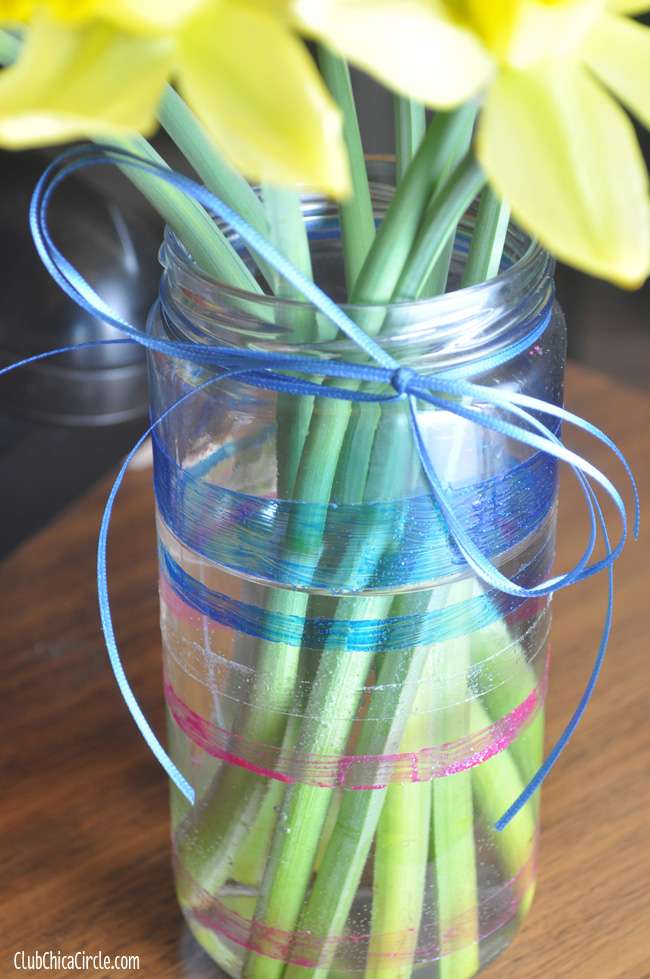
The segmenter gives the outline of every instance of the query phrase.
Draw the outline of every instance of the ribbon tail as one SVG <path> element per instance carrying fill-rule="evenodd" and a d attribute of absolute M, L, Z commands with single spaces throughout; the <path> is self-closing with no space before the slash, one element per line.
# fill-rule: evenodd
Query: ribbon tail
<path fill-rule="evenodd" d="M 594 689 L 603 663 L 611 627 L 613 608 L 613 569 L 611 564 L 608 569 L 608 599 L 605 620 L 598 653 L 589 680 L 576 709 L 565 729 L 541 767 L 519 796 L 495 824 L 495 829 L 499 832 L 503 830 L 519 811 L 529 800 L 549 773 L 572 736 L 583 715 Z M 611 553 L 609 542 L 601 509 L 594 496 L 594 501 L 598 512 L 599 522 L 604 535 L 607 552 Z"/>

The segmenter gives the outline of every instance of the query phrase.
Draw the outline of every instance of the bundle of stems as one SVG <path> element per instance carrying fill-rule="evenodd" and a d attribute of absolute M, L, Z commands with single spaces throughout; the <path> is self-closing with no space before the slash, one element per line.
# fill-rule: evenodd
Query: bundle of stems
<path fill-rule="evenodd" d="M 297 973 L 327 973 L 335 949 L 331 939 L 342 934 L 373 840 L 375 844 L 372 933 L 367 969 L 399 979 L 410 976 L 423 909 L 428 860 L 433 861 L 440 933 L 440 979 L 466 979 L 480 968 L 474 812 L 480 810 L 485 833 L 521 790 L 540 761 L 542 721 L 539 717 L 525 739 L 476 768 L 427 783 L 343 792 L 312 785 L 267 783 L 242 767 L 225 764 L 178 828 L 176 848 L 185 867 L 207 892 L 214 894 L 246 863 L 260 887 L 252 915 L 256 924 L 281 932 L 316 934 L 324 941 L 317 968 L 285 963 L 262 946 L 247 953 L 242 973 L 249 979 L 299 979 Z M 301 723 L 293 717 L 301 658 L 300 646 L 262 640 L 257 642 L 250 704 L 239 715 L 236 734 L 248 741 L 330 755 L 345 753 L 363 687 L 374 669 L 375 684 L 355 747 L 357 755 L 372 756 L 417 750 L 427 743 L 447 743 L 486 726 L 528 697 L 536 681 L 534 671 L 502 620 L 472 635 L 408 649 L 347 654 L 340 644 L 323 642 Z M 354 194 L 338 207 L 349 302 L 374 308 L 361 322 L 367 333 L 382 338 L 383 317 L 377 305 L 436 295 L 446 288 L 456 226 L 477 195 L 481 196 L 462 284 L 467 287 L 497 275 L 510 212 L 486 184 L 470 148 L 475 111 L 471 106 L 436 115 L 427 127 L 423 106 L 395 98 L 397 188 L 386 215 L 376 228 L 347 64 L 323 48 L 318 52 L 322 73 L 344 116 Z M 384 418 L 379 411 L 359 430 L 349 401 L 327 401 L 327 411 L 313 397 L 278 394 L 278 496 L 321 505 L 339 497 L 353 503 L 400 496 L 401 466 L 372 465 L 373 456 L 393 441 L 405 416 L 396 411 Z M 233 172 L 176 94 L 170 89 L 162 102 L 161 122 L 209 188 L 244 216 L 307 276 L 311 275 L 310 253 L 297 190 L 263 186 L 261 197 Z M 203 237 L 203 217 L 165 191 L 166 201 L 157 205 L 200 266 L 229 283 L 258 293 L 262 289 L 217 230 Z M 443 602 L 458 606 L 482 588 L 471 576 L 449 586 L 412 594 L 341 597 L 335 616 L 342 622 L 417 614 Z M 537 805 L 531 801 L 493 842 L 507 879 L 517 873 L 533 852 Z M 307 619 L 318 601 L 307 590 L 279 589 L 270 592 L 266 612 Z M 478 701 L 469 688 L 470 669 L 485 660 L 498 673 L 502 656 L 516 677 Z M 456 680 L 444 689 L 449 703 L 432 703 L 432 677 L 443 662 L 453 662 Z M 276 296 L 302 298 L 261 260 L 258 269 Z M 464 916 L 463 948 L 444 934 L 444 923 Z M 396 934 L 406 936 L 397 967 L 391 963 Z M 520 897 L 520 915 L 525 914 L 533 895 L 531 886 Z M 145 174 L 136 178 L 150 198 L 156 192 Z M 293 541 L 302 538 L 298 515 L 290 531 Z M 140 139 L 129 142 L 131 149 L 151 155 Z M 411 841 L 409 846 L 391 844 L 395 839 Z"/>

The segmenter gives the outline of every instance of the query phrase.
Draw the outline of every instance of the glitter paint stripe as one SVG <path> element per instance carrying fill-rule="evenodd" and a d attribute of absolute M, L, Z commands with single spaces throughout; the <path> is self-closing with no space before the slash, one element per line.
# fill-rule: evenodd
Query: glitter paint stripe
<path fill-rule="evenodd" d="M 188 602 L 185 595 L 179 593 L 160 570 L 159 589 L 161 604 L 179 622 L 186 624 L 204 634 L 207 625 L 208 634 L 215 636 L 215 648 L 210 644 L 205 656 L 218 658 L 220 668 L 235 671 L 237 684 L 241 682 L 243 676 L 253 677 L 254 669 L 232 660 L 228 651 L 234 634 L 232 628 L 210 618 L 205 611 L 198 610 L 195 605 Z M 205 670 L 197 670 L 197 645 L 185 634 L 182 641 L 166 651 L 185 674 L 205 685 L 213 660 L 206 660 Z M 528 630 L 524 633 L 522 642 L 531 627 L 530 623 L 546 613 L 550 620 L 550 599 L 546 596 L 525 600 L 506 615 L 503 620 L 511 627 L 523 622 L 529 622 Z M 494 687 L 495 680 L 488 660 L 474 665 L 469 676 L 469 687 L 482 695 Z M 544 642 L 527 657 L 527 664 L 532 667 L 538 655 L 543 656 Z M 166 622 L 166 629 L 174 628 L 171 622 Z M 302 650 L 306 652 L 310 651 L 303 645 Z M 363 693 L 372 692 L 371 687 Z"/>
<path fill-rule="evenodd" d="M 165 693 L 167 704 L 177 725 L 190 741 L 211 756 L 269 778 L 288 783 L 297 783 L 327 788 L 366 789 L 380 789 L 391 783 L 422 782 L 467 770 L 485 761 L 509 747 L 532 723 L 544 705 L 547 690 L 549 659 L 547 655 L 545 669 L 537 684 L 523 702 L 506 715 L 480 731 L 443 745 L 422 749 L 416 752 L 371 756 L 319 755 L 297 750 L 289 750 L 249 741 L 212 723 L 195 712 L 179 698 L 170 682 L 165 679 Z"/>
<path fill-rule="evenodd" d="M 173 588 L 160 570 L 159 577 L 159 594 L 160 602 L 179 620 L 202 631 L 206 624 L 210 632 L 231 636 L 232 632 L 229 627 L 208 617 L 204 612 L 199 611 L 187 603 Z"/>
<path fill-rule="evenodd" d="M 240 946 L 275 959 L 310 968 L 318 968 L 322 962 L 331 970 L 365 967 L 370 940 L 379 937 L 368 934 L 335 936 L 319 936 L 311 932 L 285 931 L 248 919 L 225 903 L 227 896 L 222 900 L 207 893 L 191 876 L 175 849 L 172 856 L 179 892 L 186 909 L 200 925 Z M 473 938 L 467 923 L 479 921 L 479 940 L 483 940 L 507 924 L 518 912 L 523 897 L 535 880 L 538 860 L 538 841 L 536 837 L 527 861 L 516 874 L 477 906 L 467 910 L 446 921 L 429 920 L 421 924 L 416 952 L 405 952 L 404 932 L 382 936 L 382 957 L 386 959 L 386 965 L 395 966 L 403 956 L 415 965 L 433 961 L 441 957 L 440 934 L 444 939 L 445 956 L 464 948 Z"/>
<path fill-rule="evenodd" d="M 447 529 L 434 499 L 427 495 L 363 504 L 311 504 L 248 495 L 199 479 L 192 468 L 183 468 L 168 456 L 158 442 L 154 442 L 156 499 L 162 518 L 172 532 L 198 553 L 236 572 L 270 581 L 290 582 L 293 586 L 356 591 L 363 587 L 386 588 L 420 585 L 455 574 L 464 562 L 456 547 L 450 547 Z M 452 491 L 458 517 L 468 534 L 487 555 L 500 555 L 521 545 L 528 536 L 538 533 L 554 504 L 557 487 L 557 462 L 538 452 L 521 464 L 512 459 L 512 468 L 496 476 Z M 375 532 L 377 527 L 402 528 L 402 533 L 386 539 Z M 300 537 L 293 538 L 291 529 L 299 514 Z M 361 550 L 355 542 L 369 536 Z"/>
<path fill-rule="evenodd" d="M 347 620 L 334 618 L 302 617 L 268 610 L 209 588 L 186 571 L 159 540 L 160 572 L 178 598 L 209 619 L 238 632 L 268 641 L 309 649 L 321 650 L 326 643 L 331 649 L 336 643 L 347 652 L 355 651 L 404 649 L 433 642 L 441 642 L 479 630 L 519 609 L 524 617 L 537 600 L 514 597 L 495 590 L 481 593 L 460 603 L 415 614 L 376 619 Z M 515 577 L 518 583 L 530 577 L 540 580 L 550 566 L 552 547 L 547 544 L 536 556 L 535 560 Z"/>

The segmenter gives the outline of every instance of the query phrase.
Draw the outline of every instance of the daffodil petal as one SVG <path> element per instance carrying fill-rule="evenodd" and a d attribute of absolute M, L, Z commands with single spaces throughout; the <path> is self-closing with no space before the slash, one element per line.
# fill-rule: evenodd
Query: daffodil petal
<path fill-rule="evenodd" d="M 35 19 L 26 37 L 19 59 L 0 73 L 0 145 L 17 148 L 60 142 L 93 134 L 124 130 L 152 131 L 155 127 L 155 109 L 170 65 L 171 45 L 167 41 L 136 38 L 122 34 L 106 24 L 97 24 L 81 30 L 72 30 L 43 17 Z"/>
<path fill-rule="evenodd" d="M 606 0 L 606 7 L 612 11 L 633 16 L 644 13 L 650 10 L 650 0 Z"/>
<path fill-rule="evenodd" d="M 306 183 L 335 196 L 344 196 L 349 190 L 347 158 L 343 142 L 340 113 L 328 94 L 305 46 L 279 19 L 249 5 L 225 3 L 207 6 L 180 37 L 177 61 L 177 83 L 183 97 L 236 165 L 248 178 L 282 184 Z"/>
<path fill-rule="evenodd" d="M 522 0 L 451 0 L 445 0 L 445 5 L 455 16 L 460 23 L 480 36 L 489 50 L 500 60 L 507 50 L 521 10 Z"/>
<path fill-rule="evenodd" d="M 34 8 L 35 0 L 0 0 L 0 24 L 5 25 L 9 25 L 27 20 Z"/>
<path fill-rule="evenodd" d="M 539 0 L 523 0 L 519 3 L 518 16 L 508 45 L 507 60 L 512 67 L 524 68 L 538 64 L 550 58 L 562 57 L 571 54 L 602 15 L 602 0 L 564 0 L 558 3 L 546 3 Z"/>
<path fill-rule="evenodd" d="M 607 86 L 639 119 L 646 127 L 650 128 L 650 28 L 630 19 L 613 15 L 605 15 L 591 33 L 583 51 L 585 60 Z"/>
<path fill-rule="evenodd" d="M 513 212 L 523 226 L 560 258 L 586 271 L 629 287 L 637 287 L 650 272 L 650 204 L 647 174 L 632 125 L 624 112 L 589 73 L 573 63 L 561 62 L 530 72 L 504 72 L 490 89 L 477 138 L 477 154 L 495 188 L 512 206 Z"/>
<path fill-rule="evenodd" d="M 500 64 L 518 68 L 527 68 L 553 57 L 563 56 L 572 50 L 602 11 L 602 0 L 488 0 L 446 0 L 448 6 L 455 11 L 461 23 L 478 34 Z"/>
<path fill-rule="evenodd" d="M 204 4 L 212 0 L 39 0 L 0 0 L 0 23 L 7 18 L 5 11 L 20 10 L 22 19 L 26 21 L 35 9 L 43 8 L 51 19 L 60 24 L 75 27 L 87 26 L 102 19 L 126 32 L 155 37 L 174 32 Z"/>
<path fill-rule="evenodd" d="M 126 31 L 153 36 L 176 31 L 209 0 L 87 0 L 80 4 L 78 0 L 49 0 L 55 7 L 59 17 L 74 16 L 77 9 L 82 15 L 105 19 Z"/>
<path fill-rule="evenodd" d="M 450 108 L 476 95 L 485 85 L 493 70 L 493 62 L 477 35 L 452 22 L 447 7 L 435 0 L 303 0 L 293 0 L 288 9 L 304 33 L 327 44 L 395 90 L 439 108 Z"/>

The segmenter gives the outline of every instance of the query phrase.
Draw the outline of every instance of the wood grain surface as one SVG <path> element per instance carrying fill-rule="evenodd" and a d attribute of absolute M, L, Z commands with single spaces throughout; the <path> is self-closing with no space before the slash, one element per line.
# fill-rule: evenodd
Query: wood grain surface
<path fill-rule="evenodd" d="M 218 979 L 221 975 L 188 934 L 177 907 L 171 883 L 166 779 L 137 731 L 117 690 L 104 646 L 96 600 L 95 557 L 99 521 L 110 484 L 104 482 L 0 565 L 2 612 L 0 715 L 3 784 L 0 796 L 0 977 L 30 975 L 102 977 L 112 975 L 158 979 Z M 513 944 L 483 974 L 486 979 L 645 979 L 650 976 L 650 728 L 649 709 L 650 591 L 648 514 L 638 543 L 628 545 L 616 568 L 615 616 L 606 664 L 583 723 L 543 788 L 541 861 L 538 889 L 532 912 Z M 164 719 L 159 647 L 155 543 L 150 470 L 128 474 L 116 504 L 109 545 L 109 577 L 117 636 L 131 685 L 155 730 L 163 737 Z M 547 744 L 554 743 L 578 702 L 599 643 L 607 585 L 603 576 L 556 595 Z M 631 461 L 647 511 L 650 498 L 650 397 L 572 365 L 569 372 L 566 405 L 607 430 Z M 14 969 L 15 953 L 48 952 L 139 956 L 139 966 L 116 973 L 102 968 L 30 972 Z M 557 569 L 572 564 L 587 538 L 588 526 L 576 481 L 565 472 L 561 492 Z M 566 438 L 625 486 L 621 468 L 592 440 L 567 434 Z"/>

